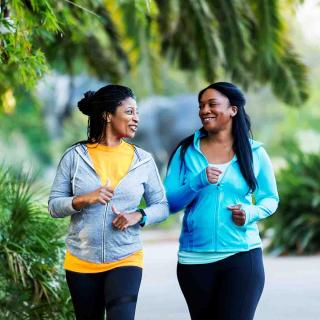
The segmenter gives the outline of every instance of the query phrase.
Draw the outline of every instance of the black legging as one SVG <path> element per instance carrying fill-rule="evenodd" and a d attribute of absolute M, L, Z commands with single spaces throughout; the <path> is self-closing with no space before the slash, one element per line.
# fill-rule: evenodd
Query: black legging
<path fill-rule="evenodd" d="M 227 258 L 214 263 L 190 265 L 182 264 L 178 263 L 177 270 L 178 281 L 187 303 L 192 320 L 252 320 L 258 303 L 263 290 L 265 277 L 262 256 L 262 250 L 259 248 L 246 252 L 241 252 Z"/>
<path fill-rule="evenodd" d="M 109 271 L 97 273 L 79 273 L 70 271 L 66 271 L 66 279 L 70 291 L 77 320 L 103 320 L 105 315 L 105 309 L 107 312 L 107 320 L 133 320 L 135 315 L 136 304 L 142 276 L 142 269 L 138 267 L 133 267 L 129 266 L 116 268 Z"/>

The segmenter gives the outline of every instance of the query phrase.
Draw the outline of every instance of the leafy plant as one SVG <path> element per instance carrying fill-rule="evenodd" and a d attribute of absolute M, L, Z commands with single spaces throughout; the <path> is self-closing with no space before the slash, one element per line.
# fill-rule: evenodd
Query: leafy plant
<path fill-rule="evenodd" d="M 159 77 L 162 61 L 168 61 L 173 66 L 196 73 L 198 70 L 206 81 L 211 82 L 225 76 L 247 88 L 254 84 L 265 85 L 270 84 L 274 94 L 287 104 L 298 106 L 306 101 L 309 92 L 306 67 L 293 48 L 287 26 L 287 15 L 295 10 L 298 0 L 288 2 L 284 5 L 279 1 L 273 1 L 189 0 L 152 1 L 146 0 L 125 1 L 61 0 L 54 1 L 44 0 L 33 1 L 11 0 L 2 0 L 0 10 L 0 80 L 0 95 L 8 96 L 12 89 L 22 86 L 28 89 L 32 88 L 40 77 L 53 68 L 58 69 L 71 75 L 88 71 L 103 81 L 117 81 L 125 79 L 128 73 L 132 74 L 142 87 L 149 88 L 149 93 L 160 88 Z"/>
<path fill-rule="evenodd" d="M 304 153 L 295 146 L 287 150 L 288 154 L 287 160 L 288 166 L 281 170 L 277 178 L 280 198 L 280 204 L 276 214 L 264 222 L 264 226 L 268 229 L 272 231 L 272 239 L 269 248 L 269 250 L 279 254 L 288 254 L 292 253 L 301 254 L 310 254 L 320 252 L 320 174 L 319 170 L 320 164 L 320 154 L 308 154 Z"/>
<path fill-rule="evenodd" d="M 62 264 L 61 260 L 63 253 L 62 249 L 64 245 L 61 237 L 65 229 L 61 227 L 61 223 L 51 219 L 41 199 L 41 192 L 31 175 L 22 171 L 17 172 L 2 165 L 0 169 L 0 319 L 72 319 L 72 308 L 67 288 L 63 279 Z"/>

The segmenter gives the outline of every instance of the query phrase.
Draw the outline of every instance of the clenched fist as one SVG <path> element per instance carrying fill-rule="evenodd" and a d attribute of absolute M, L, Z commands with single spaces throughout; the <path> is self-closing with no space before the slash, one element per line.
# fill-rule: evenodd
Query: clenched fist
<path fill-rule="evenodd" d="M 245 211 L 241 209 L 241 204 L 237 204 L 239 205 L 228 206 L 227 208 L 232 211 L 232 219 L 235 224 L 239 226 L 243 226 L 245 223 L 246 219 L 246 215 Z"/>
<path fill-rule="evenodd" d="M 212 166 L 208 166 L 206 169 L 207 178 L 210 183 L 212 184 L 216 184 L 218 182 L 220 174 L 223 172 L 217 168 Z"/>
<path fill-rule="evenodd" d="M 108 179 L 105 185 L 104 185 L 92 192 L 77 196 L 73 199 L 72 204 L 75 210 L 81 210 L 81 209 L 90 205 L 99 203 L 104 205 L 112 199 L 114 192 L 112 188 L 110 186 L 110 180 Z"/>
<path fill-rule="evenodd" d="M 128 227 L 136 224 L 141 220 L 142 216 L 143 215 L 139 212 L 135 212 L 129 213 L 120 212 L 113 204 L 112 209 L 113 211 L 116 216 L 116 218 L 112 221 L 113 226 L 119 230 L 123 231 Z"/>

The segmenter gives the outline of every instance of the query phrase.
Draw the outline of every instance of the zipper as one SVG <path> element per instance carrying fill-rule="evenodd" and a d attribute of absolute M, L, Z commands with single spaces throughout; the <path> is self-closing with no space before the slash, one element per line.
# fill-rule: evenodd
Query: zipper
<path fill-rule="evenodd" d="M 103 222 L 102 239 L 102 261 L 105 262 L 105 250 L 104 246 L 105 242 L 105 227 L 106 221 L 107 211 L 109 204 L 108 202 L 105 206 L 104 216 L 103 218 Z"/>
<path fill-rule="evenodd" d="M 131 172 L 145 163 L 151 160 L 151 158 L 147 158 L 149 159 L 146 159 L 137 163 L 138 164 L 131 166 L 133 167 L 129 169 L 127 173 L 118 183 L 115 187 L 114 190 L 115 193 L 116 189 L 118 189 L 120 184 L 123 182 L 130 172 Z"/>
<path fill-rule="evenodd" d="M 215 222 L 214 239 L 215 245 L 214 243 L 215 249 L 216 252 L 217 250 L 217 236 L 218 232 L 219 216 L 218 214 L 220 209 L 220 196 L 221 184 L 229 168 L 235 160 L 233 158 L 228 166 L 224 172 L 222 178 L 221 176 L 221 180 L 216 184 L 217 192 L 216 203 Z"/>
<path fill-rule="evenodd" d="M 216 185 L 217 192 L 216 199 L 216 203 L 214 217 L 214 231 L 213 229 L 214 234 L 213 239 L 214 243 L 215 251 L 217 251 L 217 235 L 219 219 L 218 218 L 218 214 L 220 207 L 220 196 L 221 184 L 229 168 L 232 164 L 232 163 L 236 161 L 236 159 L 235 154 L 234 156 L 231 160 L 230 163 L 224 172 L 223 175 Z M 202 156 L 205 161 L 207 166 L 209 164 L 207 159 L 200 149 L 200 146 L 194 144 L 195 150 Z"/>
<path fill-rule="evenodd" d="M 102 246 L 101 250 L 102 260 L 104 263 L 105 259 L 105 232 L 106 222 L 107 212 L 109 205 L 109 201 L 105 206 L 105 208 L 103 218 L 102 240 Z M 95 175 L 101 183 L 101 181 L 89 157 L 83 153 L 83 150 L 79 147 L 77 147 L 76 150 L 78 153 L 86 163 L 93 171 Z M 132 165 L 132 166 L 128 171 L 126 175 L 122 178 L 114 189 L 114 193 L 116 190 L 122 182 L 128 175 L 129 173 L 138 167 L 151 160 L 151 158 L 147 158 L 137 163 Z M 140 159 L 138 155 L 137 154 L 138 159 Z"/>
<path fill-rule="evenodd" d="M 214 229 L 214 243 L 215 251 L 217 251 L 217 234 L 219 219 L 218 220 L 218 215 L 220 204 L 220 183 L 217 183 L 216 188 L 217 188 L 216 201 L 216 211 L 214 215 L 214 222 L 215 220 Z"/>
<path fill-rule="evenodd" d="M 102 240 L 102 253 L 103 263 L 105 260 L 105 229 L 107 213 L 108 205 L 109 207 L 110 202 L 108 202 L 105 207 L 104 215 L 103 220 Z M 122 178 L 114 189 L 114 194 L 117 188 L 118 189 L 119 186 L 128 175 L 129 173 L 141 165 L 149 161 L 150 161 L 151 158 L 147 158 L 149 159 L 146 159 L 137 163 L 137 164 L 132 166 L 124 177 Z"/>

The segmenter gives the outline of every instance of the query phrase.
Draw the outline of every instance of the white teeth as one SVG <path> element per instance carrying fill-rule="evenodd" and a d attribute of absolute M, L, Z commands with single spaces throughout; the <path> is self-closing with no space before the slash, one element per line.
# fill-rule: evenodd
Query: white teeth
<path fill-rule="evenodd" d="M 203 121 L 207 122 L 212 120 L 216 118 L 217 117 L 210 117 L 208 118 L 203 118 Z"/>

